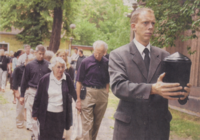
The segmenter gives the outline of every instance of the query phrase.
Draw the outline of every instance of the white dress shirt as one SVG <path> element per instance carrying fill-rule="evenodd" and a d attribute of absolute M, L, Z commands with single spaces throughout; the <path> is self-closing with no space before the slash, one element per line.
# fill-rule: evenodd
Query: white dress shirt
<path fill-rule="evenodd" d="M 57 112 L 55 113 L 62 112 L 63 110 L 63 104 L 62 89 L 62 80 L 66 80 L 66 76 L 64 73 L 61 79 L 59 80 L 57 80 L 53 73 L 53 70 L 50 75 L 50 81 L 48 91 L 48 96 L 49 96 L 48 100 L 48 104 L 47 111 L 52 112 Z"/>
<path fill-rule="evenodd" d="M 29 53 L 28 57 L 26 53 L 23 54 L 18 58 L 17 64 L 18 66 L 24 64 L 26 60 L 27 57 L 30 58 L 34 57 L 33 56 L 33 54 Z"/>
<path fill-rule="evenodd" d="M 71 61 L 75 61 L 74 60 L 76 61 L 72 64 L 71 65 L 75 70 L 76 67 L 76 63 L 78 62 L 76 62 L 79 56 L 77 52 L 77 55 L 75 52 L 71 57 Z"/>
<path fill-rule="evenodd" d="M 146 47 L 140 43 L 135 39 L 137 38 L 134 38 L 133 41 L 135 44 L 143 59 L 144 59 L 145 55 L 145 53 L 143 52 L 145 48 L 147 48 L 149 51 L 149 58 L 150 56 L 150 42 Z"/>

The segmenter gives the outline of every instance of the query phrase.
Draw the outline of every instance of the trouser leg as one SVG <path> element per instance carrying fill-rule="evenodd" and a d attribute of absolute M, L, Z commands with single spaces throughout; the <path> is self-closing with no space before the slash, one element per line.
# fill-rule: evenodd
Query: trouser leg
<path fill-rule="evenodd" d="M 23 126 L 24 122 L 24 105 L 21 105 L 18 99 L 17 98 L 16 111 L 16 125 L 20 127 Z"/>
<path fill-rule="evenodd" d="M 97 101 L 96 99 L 96 104 L 94 108 L 94 121 L 92 129 L 92 139 L 90 140 L 96 140 L 96 139 L 99 129 L 101 122 L 106 110 L 108 101 L 108 92 L 107 94 L 106 89 L 99 89 L 97 92 L 96 97 Z"/>
<path fill-rule="evenodd" d="M 32 125 L 35 121 L 32 117 L 32 109 L 33 105 L 36 92 L 36 89 L 29 89 L 31 88 L 27 89 L 27 90 L 25 94 L 27 94 L 27 99 L 25 105 L 26 111 L 27 123 L 26 127 L 30 129 L 32 129 Z"/>
<path fill-rule="evenodd" d="M 31 124 L 31 113 L 30 109 L 26 109 L 26 127 L 27 129 L 31 129 L 32 125 Z"/>
<path fill-rule="evenodd" d="M 7 71 L 3 71 L 2 76 L 2 87 L 0 88 L 5 89 L 7 77 Z"/>
<path fill-rule="evenodd" d="M 93 109 L 95 105 L 94 91 L 90 88 L 87 88 L 87 93 L 85 99 L 81 101 L 82 108 L 81 115 L 82 125 L 82 129 L 83 139 L 86 140 L 91 140 L 92 135 L 91 135 L 92 133 L 91 132 L 93 124 L 94 117 L 93 116 Z"/>

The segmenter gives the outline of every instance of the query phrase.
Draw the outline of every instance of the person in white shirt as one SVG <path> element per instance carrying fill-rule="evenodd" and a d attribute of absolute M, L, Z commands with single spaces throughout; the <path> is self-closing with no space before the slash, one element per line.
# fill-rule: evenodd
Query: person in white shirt
<path fill-rule="evenodd" d="M 25 60 L 28 60 L 27 57 L 30 58 L 34 57 L 33 54 L 30 53 L 31 47 L 30 45 L 26 44 L 25 46 L 24 44 L 24 49 L 25 53 L 19 57 L 17 64 L 17 66 L 21 65 L 25 63 Z"/>
<path fill-rule="evenodd" d="M 79 56 L 78 53 L 78 48 L 74 48 L 74 53 L 71 57 L 71 65 L 75 70 L 76 66 L 76 63 Z"/>

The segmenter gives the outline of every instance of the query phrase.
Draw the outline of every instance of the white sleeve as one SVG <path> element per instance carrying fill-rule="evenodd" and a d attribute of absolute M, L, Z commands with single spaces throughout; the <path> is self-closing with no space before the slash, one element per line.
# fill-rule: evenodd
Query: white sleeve
<path fill-rule="evenodd" d="M 17 62 L 17 66 L 21 65 L 22 63 L 23 57 L 22 56 L 24 55 L 22 55 L 18 58 Z"/>

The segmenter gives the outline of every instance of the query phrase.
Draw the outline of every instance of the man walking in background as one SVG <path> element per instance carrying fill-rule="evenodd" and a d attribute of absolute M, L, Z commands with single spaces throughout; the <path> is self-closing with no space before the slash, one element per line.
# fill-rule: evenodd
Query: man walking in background
<path fill-rule="evenodd" d="M 73 67 L 74 71 L 74 80 L 75 78 L 74 82 L 75 90 L 76 88 L 76 74 L 77 76 L 76 71 L 76 66 L 77 60 L 79 56 L 78 52 L 78 48 L 74 48 L 74 53 L 71 57 L 71 66 Z"/>
<path fill-rule="evenodd" d="M 81 64 L 82 60 L 86 58 L 83 53 L 83 51 L 84 50 L 80 49 L 78 51 L 79 56 L 77 60 L 76 69 L 75 68 L 76 71 L 76 75 L 77 73 L 77 72 Z"/>
<path fill-rule="evenodd" d="M 31 131 L 32 127 L 32 123 L 35 121 L 32 117 L 32 108 L 37 88 L 40 78 L 41 78 L 46 74 L 50 72 L 50 69 L 48 68 L 49 62 L 45 60 L 44 59 L 45 52 L 46 50 L 44 46 L 43 45 L 39 45 L 37 46 L 36 47 L 36 59 L 27 64 L 23 73 L 23 75 L 21 85 L 21 93 L 20 102 L 23 106 L 24 102 L 24 97 L 25 99 L 25 106 L 27 114 L 27 124 L 26 126 L 28 130 L 30 129 Z"/>
<path fill-rule="evenodd" d="M 71 65 L 74 69 L 75 70 L 76 69 L 76 65 L 78 57 L 79 57 L 78 52 L 78 48 L 74 48 L 74 53 L 71 57 Z"/>
<path fill-rule="evenodd" d="M 154 11 L 148 8 L 140 8 L 133 13 L 131 19 L 131 28 L 135 34 L 135 38 L 128 44 L 116 49 L 110 53 L 109 64 L 110 84 L 113 92 L 120 100 L 117 110 L 114 116 L 115 120 L 114 133 L 113 140 L 169 140 L 170 122 L 172 118 L 171 114 L 168 109 L 168 99 L 178 100 L 178 98 L 173 98 L 169 96 L 184 95 L 184 97 L 180 99 L 185 99 L 189 94 L 190 88 L 190 84 L 184 88 L 187 92 L 173 92 L 182 89 L 179 83 L 163 83 L 162 80 L 165 75 L 163 73 L 163 69 L 161 63 L 164 58 L 169 55 L 169 53 L 159 48 L 150 45 L 150 39 L 153 34 L 154 29 L 155 21 Z"/>
<path fill-rule="evenodd" d="M 78 70 L 77 77 L 77 100 L 76 107 L 81 113 L 82 124 L 83 132 L 83 139 L 86 140 L 95 140 L 97 136 L 100 125 L 105 112 L 107 107 L 109 90 L 109 83 L 108 64 L 108 60 L 104 57 L 103 57 L 105 53 L 107 44 L 105 42 L 101 41 L 97 41 L 93 44 L 94 50 L 94 54 L 89 57 L 85 58 L 82 62 Z M 86 94 L 85 99 L 81 100 L 80 96 L 81 92 L 82 85 L 86 87 Z"/>
<path fill-rule="evenodd" d="M 34 55 L 30 53 L 31 48 L 30 45 L 26 44 L 25 46 L 24 44 L 24 49 L 25 53 L 20 56 L 17 62 L 17 64 L 18 66 L 24 64 L 26 59 L 27 61 L 28 59 L 26 58 L 30 57 L 30 58 L 34 57 Z"/>
<path fill-rule="evenodd" d="M 28 62 L 23 65 L 21 65 L 15 68 L 13 73 L 12 76 L 12 85 L 13 85 L 12 87 L 15 93 L 17 99 L 16 110 L 16 124 L 17 128 L 23 128 L 24 126 L 24 122 L 25 118 L 24 113 L 24 103 L 22 106 L 19 101 L 20 95 L 20 86 L 23 73 L 24 69 L 25 69 L 25 65 L 30 61 L 34 59 L 35 58 L 30 58 L 30 56 L 28 60 L 25 61 Z"/>
<path fill-rule="evenodd" d="M 86 58 L 83 53 L 83 50 L 81 49 L 79 49 L 78 52 L 79 57 L 78 57 L 76 65 L 75 73 L 77 76 L 77 72 L 83 59 L 85 59 Z M 76 90 L 76 85 L 77 81 L 75 78 L 75 88 Z"/>
<path fill-rule="evenodd" d="M 10 64 L 10 59 L 4 55 L 4 50 L 2 49 L 0 49 L 0 91 L 5 92 L 5 89 L 7 77 L 7 73 L 9 62 Z"/>

